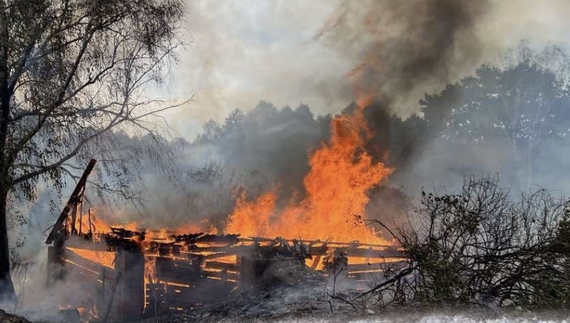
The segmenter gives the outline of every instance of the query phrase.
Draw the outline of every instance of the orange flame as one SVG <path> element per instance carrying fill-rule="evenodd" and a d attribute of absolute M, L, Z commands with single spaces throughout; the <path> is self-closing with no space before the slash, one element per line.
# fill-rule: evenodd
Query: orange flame
<path fill-rule="evenodd" d="M 234 210 L 228 220 L 226 231 L 230 233 L 238 233 L 251 236 L 280 236 L 288 238 L 317 239 L 332 239 L 346 241 L 357 241 L 369 243 L 386 243 L 385 239 L 379 238 L 372 229 L 360 223 L 355 223 L 356 215 L 362 215 L 369 200 L 367 191 L 382 182 L 392 171 L 383 164 L 375 161 L 364 149 L 365 140 L 370 134 L 364 115 L 364 108 L 372 102 L 373 96 L 362 96 L 357 102 L 357 108 L 354 113 L 335 117 L 331 123 L 331 139 L 312 154 L 309 159 L 310 171 L 304 179 L 307 197 L 297 205 L 293 204 L 281 210 L 276 210 L 275 206 L 278 194 L 275 190 L 266 193 L 254 201 L 247 201 L 244 196 L 240 197 Z"/>
<path fill-rule="evenodd" d="M 90 210 L 87 214 L 77 217 L 75 226 L 78 231 L 81 227 L 81 234 L 94 233 L 94 234 L 101 233 L 103 234 L 111 232 L 111 228 L 120 228 L 132 231 L 140 231 L 144 230 L 148 238 L 158 240 L 169 240 L 171 235 L 174 235 L 202 232 L 207 233 L 214 233 L 215 229 L 206 223 L 192 224 L 183 224 L 175 228 L 160 228 L 156 230 L 146 230 L 149 228 L 144 223 L 135 221 L 126 223 L 116 223 L 112 224 L 97 216 L 97 212 Z"/>

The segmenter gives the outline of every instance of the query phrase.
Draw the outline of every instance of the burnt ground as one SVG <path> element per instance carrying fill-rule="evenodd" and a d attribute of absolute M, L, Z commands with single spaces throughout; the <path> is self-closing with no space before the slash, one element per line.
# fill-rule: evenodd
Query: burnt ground
<path fill-rule="evenodd" d="M 0 323 L 31 323 L 26 318 L 16 315 L 8 313 L 0 308 Z"/>
<path fill-rule="evenodd" d="M 156 321 L 174 323 L 235 321 L 254 322 L 261 319 L 270 320 L 294 318 L 298 319 L 305 318 L 323 317 L 330 318 L 332 314 L 337 317 L 346 319 L 355 315 L 355 311 L 350 304 L 339 300 L 332 300 L 330 296 L 332 285 L 330 281 L 320 273 L 305 266 L 289 266 L 285 265 L 272 269 L 267 278 L 261 280 L 254 285 L 239 288 L 235 290 L 227 297 L 216 303 L 202 306 L 194 309 L 190 314 L 186 314 L 157 316 L 146 320 L 148 323 Z M 351 296 L 344 292 L 335 291 L 335 295 L 341 298 L 347 298 Z"/>
<path fill-rule="evenodd" d="M 420 322 L 424 323 L 451 322 L 521 323 L 532 322 L 568 322 L 569 312 L 561 310 L 536 311 L 530 312 L 511 310 L 496 311 L 485 308 L 428 308 L 396 306 L 388 309 L 371 305 L 367 308 L 361 303 L 355 304 L 356 308 L 344 300 L 350 299 L 359 292 L 342 286 L 342 282 L 335 286 L 335 300 L 330 296 L 333 284 L 320 273 L 303 266 L 279 266 L 271 270 L 271 275 L 257 284 L 244 288 L 235 289 L 230 295 L 216 303 L 200 306 L 186 314 L 160 315 L 146 319 L 141 323 L 187 323 L 202 322 L 206 323 L 245 322 L 315 322 L 376 322 L 389 323 Z M 49 316 L 47 312 L 22 314 L 35 322 L 66 323 L 78 323 L 78 318 L 71 315 L 63 315 L 60 310 L 58 316 Z M 10 315 L 0 309 L 0 323 L 30 323 L 30 321 L 16 315 Z"/>

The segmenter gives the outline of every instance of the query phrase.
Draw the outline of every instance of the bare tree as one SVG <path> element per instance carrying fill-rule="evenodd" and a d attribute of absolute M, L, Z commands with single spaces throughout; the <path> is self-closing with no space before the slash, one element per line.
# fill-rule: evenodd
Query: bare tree
<path fill-rule="evenodd" d="M 443 194 L 423 193 L 421 203 L 409 224 L 396 232 L 389 230 L 398 240 L 409 259 L 409 264 L 380 283 L 365 295 L 375 294 L 384 299 L 395 301 L 409 300 L 422 304 L 433 304 L 513 306 L 539 307 L 564 305 L 570 293 L 568 286 L 568 219 L 565 200 L 555 199 L 543 189 L 524 194 L 517 201 L 510 197 L 508 191 L 500 187 L 497 178 L 468 179 L 461 190 L 454 194 Z"/>
<path fill-rule="evenodd" d="M 183 14 L 183 1 L 176 0 L 0 0 L 0 252 L 0 295 L 15 300 L 10 274 L 7 229 L 7 210 L 13 198 L 34 199 L 36 182 L 41 179 L 51 181 L 57 190 L 65 185 L 65 175 L 74 173 L 73 165 L 92 154 L 126 157 L 128 148 L 115 143 L 110 146 L 101 146 L 127 133 L 144 132 L 158 144 L 163 143 L 156 118 L 160 118 L 159 113 L 177 106 L 153 99 L 151 85 L 162 80 L 169 62 L 175 58 L 174 50 L 182 44 L 179 32 L 179 23 Z"/>

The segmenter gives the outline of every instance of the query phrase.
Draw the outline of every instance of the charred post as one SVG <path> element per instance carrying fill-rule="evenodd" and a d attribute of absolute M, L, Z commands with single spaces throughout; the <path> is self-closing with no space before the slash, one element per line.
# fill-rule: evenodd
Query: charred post
<path fill-rule="evenodd" d="M 141 253 L 125 252 L 121 252 L 117 254 L 115 261 L 115 269 L 120 275 L 121 279 L 118 283 L 115 299 L 115 313 L 119 321 L 140 321 L 143 317 L 143 313 L 145 304 L 144 295 L 145 288 L 144 283 L 144 277 L 145 261 L 144 257 Z"/>

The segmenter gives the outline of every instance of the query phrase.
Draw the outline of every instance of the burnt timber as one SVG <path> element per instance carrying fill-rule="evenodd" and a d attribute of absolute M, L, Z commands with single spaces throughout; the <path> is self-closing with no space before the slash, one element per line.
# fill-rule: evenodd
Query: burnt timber
<path fill-rule="evenodd" d="M 91 160 L 49 235 L 46 243 L 51 244 L 48 250 L 48 284 L 54 284 L 57 280 L 77 279 L 90 284 L 89 300 L 101 317 L 123 321 L 135 321 L 165 313 L 192 311 L 194 308 L 218 301 L 236 288 L 258 284 L 271 275 L 272 268 L 290 264 L 297 266 L 306 266 L 326 276 L 339 269 L 340 258 L 345 277 L 360 280 L 402 265 L 406 261 L 400 251 L 394 246 L 313 240 L 255 237 L 242 237 L 238 234 L 215 235 L 206 233 L 170 234 L 158 236 L 155 231 L 140 229 L 136 231 L 113 227 L 107 233 L 95 233 L 90 222 L 86 229 L 76 225 L 87 180 L 97 161 Z M 107 262 L 86 258 L 85 252 L 107 257 Z M 77 307 L 84 306 L 78 299 Z"/>

